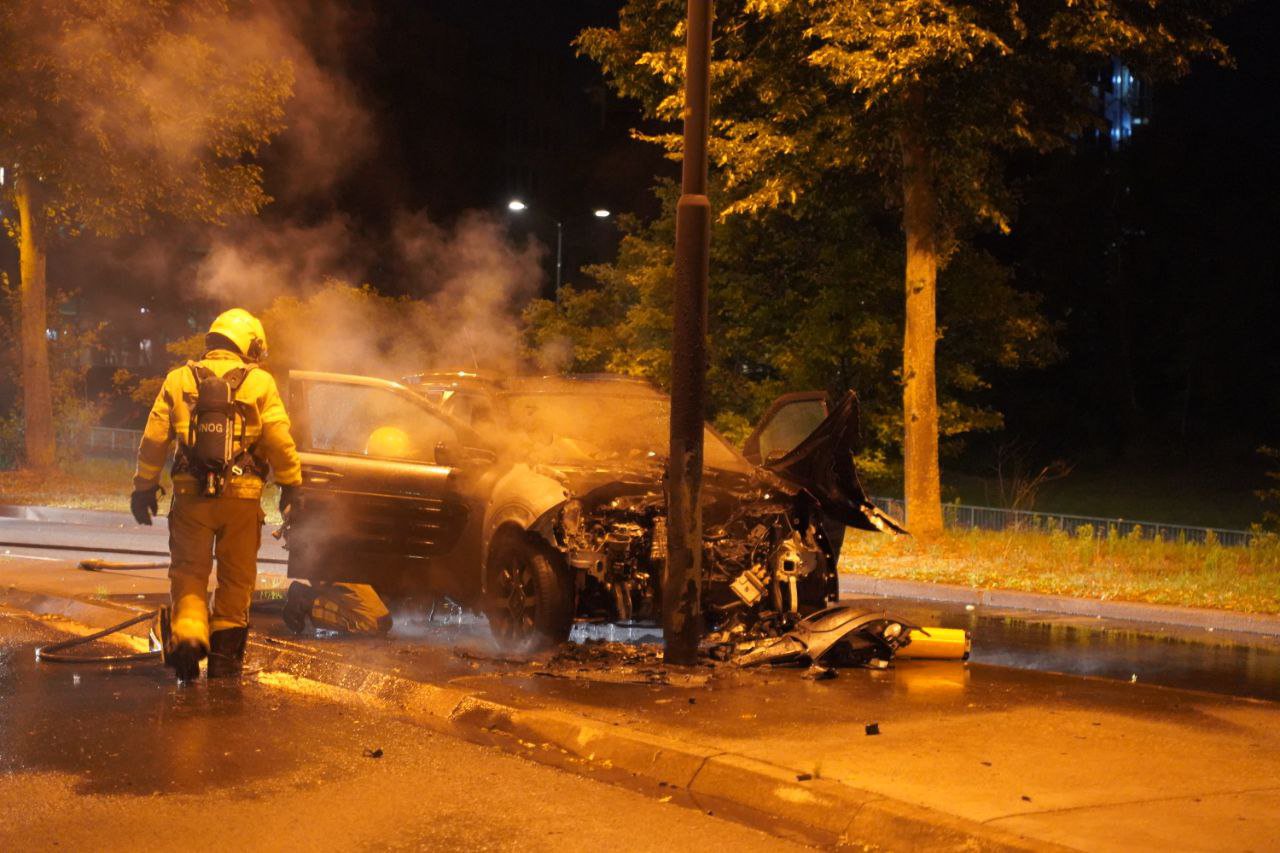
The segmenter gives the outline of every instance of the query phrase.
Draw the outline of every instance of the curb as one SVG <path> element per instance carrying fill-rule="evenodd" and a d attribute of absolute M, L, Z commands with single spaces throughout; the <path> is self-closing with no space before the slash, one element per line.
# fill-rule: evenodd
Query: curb
<path fill-rule="evenodd" d="M 617 771 L 663 790 L 683 793 L 699 808 L 788 826 L 820 842 L 897 850 L 1061 851 L 1071 849 L 1021 836 L 1013 832 L 821 778 L 801 782 L 798 771 L 748 757 L 603 722 L 572 713 L 506 705 L 465 690 L 419 682 L 327 656 L 286 640 L 258 637 L 249 641 L 255 662 L 262 665 L 263 682 L 271 685 L 273 672 L 350 692 L 355 700 L 384 706 L 435 732 L 513 750 L 516 745 L 545 744 L 592 767 Z M 0 605 L 39 614 L 62 616 L 95 628 L 115 623 L 135 609 L 8 588 L 0 591 Z"/>
<path fill-rule="evenodd" d="M 840 593 L 914 599 L 1096 618 L 1105 618 L 1184 628 L 1197 628 L 1280 636 L 1280 614 L 1254 614 L 1199 608 L 1085 598 L 1009 590 L 977 588 L 951 584 L 878 578 L 863 575 L 840 573 Z"/>

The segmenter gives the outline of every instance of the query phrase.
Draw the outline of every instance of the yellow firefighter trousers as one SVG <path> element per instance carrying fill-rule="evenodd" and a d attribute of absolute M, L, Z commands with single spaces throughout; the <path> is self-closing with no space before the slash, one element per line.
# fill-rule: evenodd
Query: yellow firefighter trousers
<path fill-rule="evenodd" d="M 258 500 L 249 498 L 209 497 L 179 493 L 174 498 L 169 517 L 169 530 L 172 630 L 175 641 L 194 640 L 207 650 L 210 631 L 247 626 L 251 598 L 256 582 L 256 561 L 264 518 Z M 208 581 L 216 554 L 217 580 L 211 619 L 208 607 Z"/>

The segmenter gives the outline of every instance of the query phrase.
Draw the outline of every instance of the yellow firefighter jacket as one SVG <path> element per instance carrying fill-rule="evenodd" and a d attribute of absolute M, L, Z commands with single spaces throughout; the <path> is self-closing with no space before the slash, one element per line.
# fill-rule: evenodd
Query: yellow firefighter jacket
<path fill-rule="evenodd" d="M 156 486 L 172 443 L 176 438 L 178 446 L 173 475 L 174 491 L 179 494 L 193 494 L 198 492 L 195 477 L 182 471 L 183 450 L 189 444 L 191 413 L 197 393 L 196 380 L 189 366 L 184 365 L 169 372 L 149 415 L 138 453 L 134 484 L 136 490 Z M 235 399 L 241 403 L 245 418 L 243 448 L 237 431 L 234 450 L 237 455 L 246 448 L 250 450 L 260 470 L 265 472 L 268 463 L 278 485 L 295 485 L 301 483 L 301 465 L 290 430 L 290 422 L 273 376 L 260 367 L 253 367 L 236 392 Z M 243 474 L 228 477 L 222 495 L 229 497 L 259 499 L 263 485 L 263 475 L 247 467 Z M 228 350 L 214 349 L 196 363 L 220 376 L 246 363 L 239 355 Z"/>

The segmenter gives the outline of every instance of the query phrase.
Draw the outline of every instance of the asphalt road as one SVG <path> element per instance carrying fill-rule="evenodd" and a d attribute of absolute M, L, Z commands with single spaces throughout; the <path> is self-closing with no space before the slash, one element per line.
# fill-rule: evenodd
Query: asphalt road
<path fill-rule="evenodd" d="M 156 667 L 117 671 L 34 663 L 34 646 L 64 636 L 23 616 L 0 611 L 0 849 L 334 850 L 387 849 L 546 850 L 665 850 L 692 847 L 751 851 L 801 849 L 792 843 L 694 810 L 469 743 L 438 735 L 318 691 L 314 696 L 251 682 L 178 687 Z"/>
<path fill-rule="evenodd" d="M 268 605 L 255 611 L 254 630 L 258 643 L 297 643 L 315 657 L 311 677 L 323 678 L 329 662 L 459 689 L 499 703 L 571 715 L 733 754 L 1031 836 L 1086 849 L 1274 849 L 1280 835 L 1275 704 L 1233 695 L 1267 696 L 1249 685 L 1275 688 L 1274 647 L 1240 646 L 1225 637 L 1182 644 L 1140 633 L 1107 634 L 1076 618 L 1050 626 L 968 612 L 936 613 L 940 620 L 974 620 L 976 660 L 970 664 L 905 661 L 885 672 L 854 670 L 817 682 L 796 671 L 700 670 L 662 675 L 653 648 L 575 643 L 548 658 L 521 660 L 494 648 L 483 623 L 470 617 L 397 610 L 390 637 L 291 636 Z M 542 791 L 537 778 L 557 771 L 404 727 L 326 691 L 308 694 L 253 683 L 229 691 L 217 684 L 180 692 L 156 672 L 108 675 L 33 668 L 33 636 L 9 641 L 18 653 L 0 656 L 0 850 L 12 847 L 5 833 L 79 832 L 71 841 L 96 848 L 97 823 L 125 836 L 160 813 L 163 823 L 181 826 L 184 808 L 238 844 L 260 823 L 274 840 L 321 826 L 320 840 L 343 839 L 342 846 L 501 845 L 490 836 L 426 835 L 442 818 L 384 837 L 364 823 L 364 811 L 398 828 L 412 815 L 457 815 L 470 833 L 492 787 L 533 793 L 532 804 L 504 792 L 491 825 L 515 847 L 566 846 L 561 836 L 524 837 L 521 827 L 583 824 L 591 844 L 632 849 L 689 843 L 649 828 L 653 818 L 625 797 L 676 811 L 677 806 L 575 777 Z M 33 549 L 34 560 L 0 551 L 0 573 L 7 588 L 147 604 L 164 597 L 163 570 L 89 574 L 59 554 Z M 425 772 L 424 779 L 408 768 L 383 793 L 369 779 L 394 753 Z M 513 762 L 535 773 L 530 782 L 494 770 L 479 786 L 449 774 Z M 1099 662 L 1093 678 L 1029 670 L 1040 660 Z M 1226 696 L 1154 686 L 1221 670 L 1227 674 L 1211 687 Z M 650 630 L 599 626 L 581 629 L 579 639 L 641 640 Z M 234 816 L 229 830 L 205 817 L 205 804 Z M 620 822 L 640 832 L 598 838 L 589 834 Z M 693 836 L 702 847 L 738 844 L 731 835 Z M 586 809 L 554 810 L 565 799 L 592 801 Z M 115 808 L 149 796 L 141 814 Z M 878 721 L 880 737 L 866 737 L 863 723 Z M 227 726 L 237 730 L 227 750 L 219 738 Z M 383 759 L 364 758 L 364 748 L 384 747 Z M 42 812 L 45 799 L 74 808 Z M 625 800 L 596 811 L 594 805 L 621 794 Z M 1146 662 L 1126 678 L 1135 652 Z M 264 574 L 262 585 L 283 582 L 279 574 Z M 53 525 L 37 532 L 58 537 Z"/>

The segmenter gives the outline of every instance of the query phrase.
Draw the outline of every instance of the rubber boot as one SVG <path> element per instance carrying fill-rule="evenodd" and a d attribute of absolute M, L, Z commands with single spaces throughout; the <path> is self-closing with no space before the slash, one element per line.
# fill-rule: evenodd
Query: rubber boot
<path fill-rule="evenodd" d="M 212 632 L 210 639 L 210 647 L 207 671 L 208 678 L 228 678 L 239 677 L 243 668 L 243 660 L 247 642 L 248 626 L 236 628 L 223 629 Z"/>
<path fill-rule="evenodd" d="M 301 634 L 306 628 L 307 618 L 310 613 L 317 594 L 316 590 L 309 585 L 294 581 L 290 586 L 287 592 L 285 604 L 282 613 L 283 620 L 288 628 L 295 634 Z"/>
<path fill-rule="evenodd" d="M 175 642 L 171 631 L 171 610 L 167 605 L 158 610 L 150 628 L 150 643 L 153 649 L 160 649 L 164 665 L 174 670 L 177 678 L 180 682 L 191 682 L 199 678 L 199 663 L 206 655 L 206 650 L 199 642 L 191 639 Z"/>
<path fill-rule="evenodd" d="M 201 644 L 194 640 L 182 640 L 177 642 L 165 657 L 166 665 L 173 669 L 177 678 L 181 682 L 191 682 L 199 679 L 199 663 L 206 655 L 206 650 Z"/>

